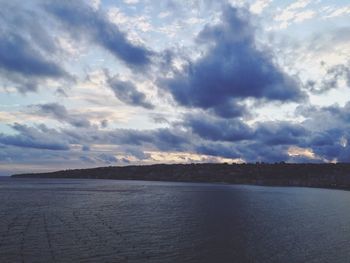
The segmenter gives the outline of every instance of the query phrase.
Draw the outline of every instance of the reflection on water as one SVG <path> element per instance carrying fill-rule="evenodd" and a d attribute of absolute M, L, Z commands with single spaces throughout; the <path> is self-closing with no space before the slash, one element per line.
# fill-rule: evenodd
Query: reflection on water
<path fill-rule="evenodd" d="M 220 185 L 204 184 L 96 180 L 84 180 L 10 179 L 0 179 L 0 262 L 207 262 L 348 262 L 350 255 L 350 192 L 318 189 Z"/>

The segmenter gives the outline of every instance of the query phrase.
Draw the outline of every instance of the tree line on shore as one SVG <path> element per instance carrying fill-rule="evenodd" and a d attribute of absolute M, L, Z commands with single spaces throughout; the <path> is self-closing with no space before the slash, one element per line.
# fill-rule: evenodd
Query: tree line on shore
<path fill-rule="evenodd" d="M 122 166 L 114 166 L 84 169 L 65 170 L 45 173 L 38 173 L 18 174 L 11 176 L 17 178 L 65 178 L 88 179 L 106 179 L 129 180 L 163 181 L 184 182 L 196 182 L 219 183 L 246 184 L 280 186 L 299 186 L 350 189 L 350 164 L 346 163 L 298 164 L 286 163 L 282 162 L 272 164 L 266 163 L 244 164 L 212 163 L 180 164 L 165 164 Z"/>

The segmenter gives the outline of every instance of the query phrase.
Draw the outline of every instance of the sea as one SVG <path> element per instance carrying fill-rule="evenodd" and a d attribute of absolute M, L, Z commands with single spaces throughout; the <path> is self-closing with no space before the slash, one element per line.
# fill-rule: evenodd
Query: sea
<path fill-rule="evenodd" d="M 160 262 L 191 262 L 206 263 L 235 262 L 239 263 L 266 262 L 296 263 L 313 262 L 350 262 L 350 191 L 309 188 L 251 186 L 219 184 L 133 181 L 70 179 L 18 179 L 3 177 L 0 181 L 0 262 Z"/>

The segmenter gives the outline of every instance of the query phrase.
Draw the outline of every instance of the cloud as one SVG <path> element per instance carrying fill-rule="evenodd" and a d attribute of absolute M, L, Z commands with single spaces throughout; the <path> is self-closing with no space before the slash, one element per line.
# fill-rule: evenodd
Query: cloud
<path fill-rule="evenodd" d="M 300 123 L 293 123 L 281 121 L 257 122 L 249 126 L 238 118 L 230 119 L 220 118 L 209 113 L 191 114 L 184 115 L 182 122 L 169 123 L 170 127 L 166 128 L 147 130 L 125 129 L 99 129 L 97 125 L 79 129 L 71 128 L 58 130 L 50 129 L 43 125 L 32 127 L 18 124 L 12 125 L 18 135 L 0 135 L 0 145 L 14 146 L 31 149 L 56 150 L 66 150 L 70 149 L 68 157 L 73 155 L 79 161 L 87 163 L 90 157 L 95 165 L 112 164 L 126 158 L 130 161 L 149 162 L 152 158 L 148 152 L 155 151 L 160 151 L 164 154 L 172 152 L 202 154 L 209 156 L 220 157 L 244 160 L 250 162 L 260 161 L 269 162 L 292 161 L 314 161 L 337 160 L 342 161 L 349 160 L 348 155 L 350 151 L 347 143 L 350 138 L 349 128 L 350 119 L 347 115 L 350 109 L 348 105 L 342 107 L 335 105 L 331 107 L 298 109 L 300 114 L 306 114 L 310 119 Z M 334 116 L 336 125 L 332 127 L 335 123 L 319 128 L 315 122 L 309 122 L 319 118 L 325 121 L 330 117 Z M 84 149 L 84 158 L 79 157 Z M 104 146 L 100 150 L 96 145 Z M 294 150 L 298 148 L 298 155 Z M 309 115 L 310 111 L 315 113 Z M 10 157 L 16 159 L 15 155 Z"/>
<path fill-rule="evenodd" d="M 101 128 L 107 128 L 108 126 L 108 120 L 104 119 L 100 121 L 100 124 Z"/>
<path fill-rule="evenodd" d="M 0 36 L 0 68 L 1 68 L 12 73 L 17 73 L 21 74 L 25 76 L 50 77 L 60 77 L 64 75 L 64 71 L 58 65 L 53 62 L 48 60 L 42 56 L 39 52 L 32 48 L 29 42 L 24 39 L 20 36 L 15 34 L 10 34 L 12 35 Z"/>
<path fill-rule="evenodd" d="M 123 3 L 130 4 L 135 4 L 139 3 L 139 0 L 122 0 L 125 2 Z"/>
<path fill-rule="evenodd" d="M 151 157 L 149 153 L 145 153 L 143 150 L 138 147 L 128 146 L 122 148 L 123 152 L 127 155 L 130 155 L 138 159 L 139 160 L 146 160 L 150 158 Z"/>
<path fill-rule="evenodd" d="M 193 107 L 205 109 L 211 109 L 220 114 L 223 105 L 227 105 L 233 107 L 237 106 L 237 102 L 248 98 L 279 101 L 297 101 L 302 99 L 305 95 L 300 91 L 297 80 L 286 74 L 278 65 L 274 63 L 272 55 L 269 51 L 258 48 L 255 39 L 255 30 L 249 20 L 249 13 L 245 10 L 237 9 L 227 5 L 223 12 L 220 24 L 212 26 L 208 25 L 201 31 L 198 37 L 198 43 L 207 45 L 208 51 L 196 61 L 190 63 L 186 69 L 180 72 L 174 72 L 174 77 L 159 80 L 159 85 L 168 90 L 179 104 L 188 107 Z M 232 110 L 233 115 L 237 115 L 236 110 Z"/>
<path fill-rule="evenodd" d="M 300 105 L 296 110 L 296 114 L 303 116 L 305 119 L 303 125 L 310 129 L 318 131 L 323 131 L 328 129 L 337 128 L 341 129 L 346 130 L 346 126 L 350 124 L 350 101 L 343 106 L 339 106 L 338 104 L 334 104 L 329 106 L 319 107 L 321 106 L 307 105 Z"/>
<path fill-rule="evenodd" d="M 98 45 L 106 49 L 117 58 L 121 60 L 131 67 L 138 67 L 138 68 L 146 66 L 150 63 L 151 52 L 144 47 L 135 45 L 128 40 L 126 34 L 119 29 L 118 26 L 110 22 L 105 14 L 101 11 L 95 10 L 90 6 L 81 1 L 73 1 L 64 0 L 60 1 L 56 1 L 45 5 L 45 9 L 57 19 L 62 22 L 71 33 L 72 36 L 77 38 L 84 37 L 95 42 Z"/>
<path fill-rule="evenodd" d="M 240 146 L 238 148 L 241 154 L 247 162 L 267 162 L 271 163 L 275 162 L 288 161 L 290 157 L 288 154 L 288 149 L 289 147 L 285 145 L 276 145 L 268 146 L 264 144 L 257 142 L 250 142 L 250 143 L 242 145 L 238 145 Z"/>
<path fill-rule="evenodd" d="M 236 150 L 234 146 L 222 143 L 214 142 L 204 142 L 195 147 L 195 152 L 200 153 L 198 154 L 203 154 L 211 156 L 218 156 L 228 158 L 241 158 L 242 154 Z"/>
<path fill-rule="evenodd" d="M 270 121 L 268 122 L 263 122 L 256 124 L 255 133 L 255 139 L 260 142 L 266 144 L 266 146 L 271 145 L 297 145 L 305 138 L 309 135 L 308 131 L 300 124 L 281 121 Z"/>
<path fill-rule="evenodd" d="M 123 147 L 140 147 L 140 149 L 154 149 L 166 151 L 173 150 L 185 150 L 190 142 L 190 134 L 177 128 L 164 128 L 144 130 L 132 129 L 119 129 L 101 130 L 96 126 L 91 126 L 90 128 L 78 129 L 67 128 L 60 131 L 61 136 L 67 139 L 71 144 L 88 145 L 94 144 L 113 145 Z"/>
<path fill-rule="evenodd" d="M 247 106 L 234 100 L 231 100 L 231 101 L 217 105 L 211 110 L 214 113 L 218 116 L 225 118 L 247 117 L 250 116 L 249 110 L 248 110 Z"/>
<path fill-rule="evenodd" d="M 313 10 L 310 9 L 308 10 L 303 9 L 312 3 L 312 1 L 310 0 L 297 0 L 290 4 L 278 13 L 275 17 L 275 21 L 280 22 L 279 28 L 284 29 L 294 23 L 299 23 L 305 20 L 313 18 L 316 14 L 317 13 Z"/>
<path fill-rule="evenodd" d="M 326 73 L 321 80 L 318 81 L 310 80 L 307 82 L 306 86 L 312 93 L 317 94 L 321 94 L 328 91 L 332 89 L 335 89 L 340 87 L 340 82 L 343 80 L 348 88 L 350 88 L 350 62 L 346 63 L 348 64 L 339 64 L 331 67 L 327 69 Z"/>
<path fill-rule="evenodd" d="M 181 151 L 185 151 L 188 146 L 190 142 L 190 139 L 186 133 L 175 129 L 162 128 L 156 130 L 152 132 L 153 136 L 153 140 L 152 142 L 159 150 L 166 151 L 172 150 Z"/>
<path fill-rule="evenodd" d="M 100 8 L 101 4 L 101 0 L 88 0 L 88 4 L 91 5 L 91 6 L 93 9 L 98 10 Z"/>
<path fill-rule="evenodd" d="M 338 17 L 343 16 L 350 14 L 350 6 L 345 6 L 336 8 L 335 7 L 327 9 L 327 14 L 323 17 L 326 19 Z"/>
<path fill-rule="evenodd" d="M 60 79 L 64 78 L 71 79 L 72 77 L 64 70 L 63 66 L 54 59 L 54 55 L 58 53 L 59 49 L 52 37 L 42 25 L 39 21 L 41 18 L 38 13 L 27 9 L 24 7 L 19 8 L 15 3 L 3 3 L 0 12 L 0 78 L 4 83 L 9 84 L 14 87 L 19 91 L 23 93 L 36 91 L 41 84 L 50 79 Z"/>
<path fill-rule="evenodd" d="M 248 125 L 238 118 L 230 119 L 219 118 L 208 114 L 199 113 L 201 114 L 191 114 L 185 115 L 183 122 L 178 124 L 184 128 L 190 130 L 193 134 L 191 141 L 192 143 L 191 147 L 198 153 L 229 158 L 237 158 L 248 161 L 273 161 L 285 161 L 289 160 L 288 148 L 292 146 L 309 147 L 313 147 L 311 141 L 315 134 L 307 126 L 302 123 L 295 123 L 284 121 L 274 121 L 256 122 L 252 125 Z"/>
<path fill-rule="evenodd" d="M 33 106 L 35 110 L 34 112 L 41 115 L 48 116 L 49 116 L 59 121 L 68 123 L 75 127 L 79 128 L 82 127 L 88 127 L 91 125 L 88 119 L 84 116 L 70 113 L 67 110 L 63 105 L 56 103 L 46 103 L 48 104 L 43 104 L 33 105 L 32 108 Z"/>
<path fill-rule="evenodd" d="M 214 156 L 218 156 L 227 158 L 238 159 L 247 162 L 254 162 L 258 161 L 267 162 L 278 162 L 285 161 L 289 160 L 290 156 L 288 154 L 288 146 L 284 145 L 271 145 L 267 146 L 259 141 L 249 140 L 251 141 L 245 141 L 233 143 L 215 142 L 206 141 L 201 143 L 195 147 L 195 151 L 199 153 Z"/>
<path fill-rule="evenodd" d="M 114 155 L 110 154 L 102 153 L 104 154 L 100 154 L 98 157 L 99 160 L 107 164 L 113 164 L 118 162 L 118 160 Z"/>
<path fill-rule="evenodd" d="M 187 137 L 190 138 L 189 143 L 185 148 L 196 153 L 214 156 L 244 160 L 250 162 L 260 161 L 269 162 L 289 161 L 291 157 L 288 152 L 288 149 L 293 146 L 308 147 L 313 147 L 311 140 L 315 135 L 307 126 L 302 123 L 282 121 L 272 121 L 256 122 L 249 125 L 239 118 L 227 119 L 213 115 L 207 112 L 202 112 L 194 114 L 188 114 L 184 115 L 182 122 L 176 123 L 176 129 L 180 127 L 190 133 Z M 297 161 L 295 155 L 293 161 Z"/>
<path fill-rule="evenodd" d="M 186 116 L 183 125 L 190 128 L 192 132 L 200 136 L 201 138 L 213 141 L 228 141 L 232 142 L 249 139 L 252 139 L 253 134 L 253 130 L 247 125 L 238 119 L 225 119 L 212 117 L 208 115 L 201 114 L 197 115 L 190 115 Z"/>
<path fill-rule="evenodd" d="M 16 123 L 11 127 L 20 134 L 14 135 L 7 135 L 0 133 L 0 144 L 8 145 L 26 148 L 30 148 L 52 150 L 69 150 L 69 145 L 67 141 L 63 138 L 62 134 L 53 129 L 48 129 L 45 125 L 41 125 L 37 128 L 29 127 L 28 126 Z"/>
<path fill-rule="evenodd" d="M 108 77 L 108 83 L 115 95 L 119 100 L 129 105 L 143 107 L 147 109 L 153 109 L 154 105 L 147 101 L 145 94 L 137 90 L 136 86 L 130 81 L 125 81 L 121 80 L 116 76 L 112 77 Z"/>
<path fill-rule="evenodd" d="M 301 144 L 303 140 L 309 136 L 309 131 L 300 124 L 280 121 L 273 121 L 256 123 L 255 125 L 249 126 L 239 119 L 223 119 L 208 117 L 202 118 L 197 116 L 188 118 L 185 122 L 184 125 L 191 128 L 192 132 L 198 135 L 202 138 L 210 141 L 231 142 L 247 141 L 254 142 L 252 141 L 258 142 L 267 146 L 276 145 L 286 145 Z"/>
<path fill-rule="evenodd" d="M 169 123 L 169 121 L 164 114 L 160 113 L 152 113 L 154 114 L 150 114 L 149 117 L 154 123 L 161 124 Z"/>
<path fill-rule="evenodd" d="M 5 105 L 1 105 L 2 118 L 6 123 L 19 122 L 11 126 L 12 130 L 2 124 L 0 136 L 0 165 L 7 164 L 39 165 L 57 168 L 83 167 L 125 163 L 140 164 L 156 162 L 180 162 L 222 160 L 243 160 L 248 162 L 311 161 L 349 161 L 350 119 L 350 104 L 325 106 L 300 105 L 295 115 L 291 114 L 295 104 L 283 105 L 292 102 L 306 104 L 304 91 L 312 94 L 310 100 L 325 103 L 339 99 L 338 94 L 350 85 L 350 73 L 346 55 L 348 50 L 349 29 L 338 20 L 326 30 L 321 28 L 318 35 L 310 35 L 294 42 L 277 31 L 267 35 L 253 24 L 256 20 L 271 28 L 275 25 L 287 26 L 317 16 L 338 16 L 346 14 L 347 8 L 323 10 L 316 14 L 314 9 L 320 2 L 300 0 L 286 5 L 285 9 L 277 9 L 278 15 L 271 18 L 273 9 L 266 9 L 272 0 L 253 0 L 250 9 L 246 1 L 228 1 L 246 8 L 240 9 L 225 5 L 222 12 L 218 12 L 222 1 L 166 1 L 157 6 L 148 1 L 132 6 L 124 5 L 135 1 L 120 1 L 121 5 L 110 5 L 98 0 L 64 1 L 31 1 L 23 3 L 15 0 L 2 4 L 0 12 L 0 70 L 1 88 L 10 92 L 4 96 Z M 16 97 L 9 93 L 16 89 L 21 92 L 37 91 L 41 86 L 43 93 Z M 298 72 L 301 80 L 306 81 L 313 76 L 306 87 L 301 87 L 299 79 L 287 72 Z M 68 72 L 74 72 L 79 82 L 61 85 L 71 77 Z M 248 10 L 256 14 L 266 11 L 267 16 L 256 19 Z M 340 91 L 330 93 L 329 101 L 324 92 L 340 87 Z M 64 102 L 51 103 L 59 93 Z M 120 107 L 116 97 L 121 103 L 140 108 Z M 281 105 L 281 113 L 271 116 L 275 109 Z M 146 70 L 147 74 L 138 74 L 134 69 Z M 283 121 L 283 115 L 289 120 L 295 116 L 295 121 Z M 266 41 L 273 50 L 262 45 Z M 45 120 L 45 125 L 34 123 Z M 281 4 L 274 1 L 273 8 Z M 280 36 L 284 40 L 276 45 Z M 263 119 L 278 119 L 269 122 Z M 277 62 L 283 63 L 283 68 Z"/>
<path fill-rule="evenodd" d="M 118 129 L 105 133 L 103 137 L 106 143 L 121 145 L 137 146 L 150 147 L 156 149 L 165 151 L 174 150 L 184 150 L 189 143 L 189 139 L 188 134 L 182 131 L 176 129 L 164 128 L 149 130 L 121 129 Z"/>
<path fill-rule="evenodd" d="M 308 138 L 304 145 L 309 148 L 318 156 L 325 160 L 330 161 L 346 162 L 350 161 L 349 154 L 348 156 L 350 150 L 347 142 L 349 138 L 349 134 L 338 128 L 330 129 L 320 132 L 316 132 L 312 137 Z"/>
<path fill-rule="evenodd" d="M 250 11 L 254 13 L 259 14 L 263 12 L 265 8 L 266 8 L 270 5 L 273 0 L 258 0 L 250 6 Z"/>
<path fill-rule="evenodd" d="M 311 148 L 315 154 L 327 160 L 349 161 L 350 160 L 347 154 L 350 152 L 348 141 L 350 140 L 350 119 L 349 115 L 350 111 L 350 102 L 342 106 L 335 104 L 327 107 L 311 106 L 299 106 L 296 112 L 305 118 L 305 120 L 302 124 L 305 128 L 311 131 L 311 135 L 306 137 L 304 141 L 300 146 L 303 147 Z"/>

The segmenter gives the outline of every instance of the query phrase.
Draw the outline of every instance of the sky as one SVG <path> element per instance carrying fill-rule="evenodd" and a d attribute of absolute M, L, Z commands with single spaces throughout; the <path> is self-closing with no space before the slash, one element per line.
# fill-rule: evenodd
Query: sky
<path fill-rule="evenodd" d="M 10 1 L 0 0 L 0 175 L 27 172 L 42 172 L 55 170 L 104 166 L 163 163 L 230 162 L 350 162 L 350 149 L 348 142 L 350 135 L 350 2 L 346 0 L 166 0 L 159 1 L 147 0 L 46 0 Z"/>

